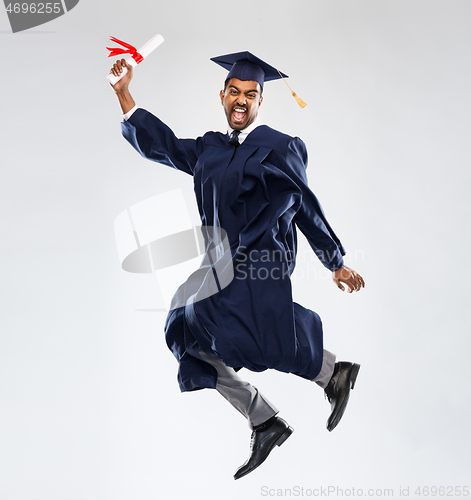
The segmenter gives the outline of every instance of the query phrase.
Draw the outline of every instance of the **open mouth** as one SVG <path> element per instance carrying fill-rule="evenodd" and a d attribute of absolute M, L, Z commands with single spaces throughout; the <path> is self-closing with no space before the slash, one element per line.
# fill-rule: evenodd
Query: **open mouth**
<path fill-rule="evenodd" d="M 234 122 L 239 123 L 243 122 L 247 113 L 247 110 L 244 108 L 239 107 L 235 107 L 234 109 L 233 107 L 233 111 L 232 115 Z"/>

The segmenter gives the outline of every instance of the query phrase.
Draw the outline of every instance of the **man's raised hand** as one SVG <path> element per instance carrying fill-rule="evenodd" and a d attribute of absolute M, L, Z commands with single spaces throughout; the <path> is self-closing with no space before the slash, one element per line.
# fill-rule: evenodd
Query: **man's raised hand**
<path fill-rule="evenodd" d="M 121 107 L 122 113 L 125 114 L 129 112 L 135 105 L 135 103 L 129 91 L 129 84 L 133 76 L 133 67 L 127 63 L 125 59 L 121 59 L 116 61 L 116 62 L 111 69 L 110 73 L 118 77 L 122 72 L 124 67 L 128 68 L 125 76 L 114 85 L 110 84 L 117 96 Z"/>
<path fill-rule="evenodd" d="M 345 291 L 345 287 L 343 284 L 347 285 L 347 290 L 349 294 L 353 291 L 359 291 L 360 289 L 365 287 L 365 283 L 363 279 L 357 272 L 350 268 L 344 265 L 338 270 L 333 272 L 332 275 L 333 280 L 336 284 L 340 290 Z"/>
<path fill-rule="evenodd" d="M 127 74 L 120 80 L 114 85 L 110 84 L 116 93 L 122 92 L 128 89 L 129 84 L 133 76 L 133 67 L 127 63 L 125 59 L 121 59 L 116 61 L 116 62 L 113 66 L 110 71 L 111 74 L 118 76 L 123 72 L 123 68 L 126 67 L 127 69 Z"/>

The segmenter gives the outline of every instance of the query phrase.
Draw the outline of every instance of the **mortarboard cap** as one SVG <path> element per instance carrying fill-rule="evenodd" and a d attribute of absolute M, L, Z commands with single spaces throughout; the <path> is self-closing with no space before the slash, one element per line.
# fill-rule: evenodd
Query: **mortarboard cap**
<path fill-rule="evenodd" d="M 212 61 L 229 71 L 226 79 L 235 78 L 245 81 L 254 81 L 258 82 L 263 90 L 264 82 L 279 79 L 283 79 L 288 78 L 288 75 L 282 73 L 272 66 L 247 51 L 243 52 L 233 53 L 211 58 Z M 307 104 L 299 98 L 295 92 L 291 91 L 296 100 L 302 108 Z"/>
<path fill-rule="evenodd" d="M 288 75 L 281 73 L 275 68 L 247 51 L 210 58 L 211 60 L 229 71 L 226 79 L 235 78 L 246 81 L 249 80 L 257 81 L 263 89 L 264 82 L 284 78 L 288 78 Z"/>

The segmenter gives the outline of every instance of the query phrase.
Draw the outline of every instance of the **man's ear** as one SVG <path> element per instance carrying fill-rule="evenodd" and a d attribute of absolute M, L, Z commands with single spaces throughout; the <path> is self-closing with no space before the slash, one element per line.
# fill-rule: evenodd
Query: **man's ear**
<path fill-rule="evenodd" d="M 224 92 L 225 91 L 221 90 L 220 93 L 221 104 L 223 104 Z"/>
<path fill-rule="evenodd" d="M 263 100 L 263 96 L 260 97 L 259 106 L 262 104 Z"/>

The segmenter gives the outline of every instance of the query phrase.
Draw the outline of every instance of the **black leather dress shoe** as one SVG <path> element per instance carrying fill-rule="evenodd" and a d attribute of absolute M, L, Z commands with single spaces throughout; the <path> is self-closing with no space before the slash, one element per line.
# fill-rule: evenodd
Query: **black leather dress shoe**
<path fill-rule="evenodd" d="M 264 462 L 272 450 L 276 445 L 280 447 L 288 437 L 292 434 L 293 430 L 283 419 L 276 417 L 271 425 L 267 429 L 253 430 L 250 444 L 251 450 L 251 454 L 247 462 L 238 469 L 234 475 L 234 479 L 238 479 L 248 474 L 254 470 Z"/>
<path fill-rule="evenodd" d="M 335 364 L 333 376 L 325 389 L 325 393 L 329 402 L 331 403 L 331 414 L 327 422 L 327 430 L 332 431 L 339 423 L 345 411 L 349 399 L 350 389 L 354 388 L 355 382 L 360 368 L 359 364 L 347 362 L 339 362 Z"/>

